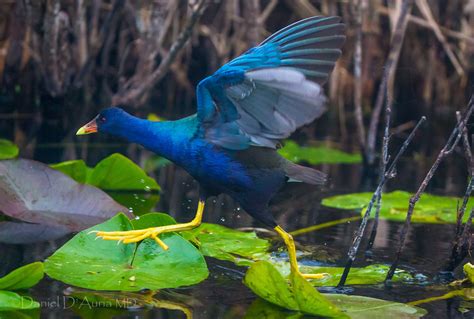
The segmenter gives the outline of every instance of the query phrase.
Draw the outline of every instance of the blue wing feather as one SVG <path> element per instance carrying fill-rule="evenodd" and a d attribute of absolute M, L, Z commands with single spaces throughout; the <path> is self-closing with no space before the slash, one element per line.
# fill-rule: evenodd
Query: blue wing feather
<path fill-rule="evenodd" d="M 244 149 L 252 145 L 275 147 L 279 139 L 287 137 L 297 128 L 312 121 L 323 113 L 325 100 L 320 85 L 325 82 L 341 53 L 340 48 L 344 41 L 344 25 L 340 23 L 340 17 L 314 17 L 302 20 L 282 29 L 269 37 L 258 46 L 251 49 L 223 66 L 211 76 L 201 81 L 197 88 L 198 106 L 198 117 L 201 123 L 201 135 L 210 142 L 229 149 Z"/>

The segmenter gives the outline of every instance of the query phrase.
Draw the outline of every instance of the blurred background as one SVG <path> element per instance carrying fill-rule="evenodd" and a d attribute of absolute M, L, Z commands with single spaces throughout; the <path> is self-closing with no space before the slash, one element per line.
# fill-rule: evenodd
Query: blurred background
<path fill-rule="evenodd" d="M 347 26 L 347 37 L 342 56 L 324 89 L 328 98 L 328 111 L 320 119 L 296 132 L 291 138 L 301 145 L 322 145 L 363 156 L 362 164 L 321 164 L 316 167 L 330 175 L 330 182 L 325 190 L 304 186 L 286 191 L 273 207 L 277 221 L 290 231 L 347 216 L 347 212 L 321 207 L 320 198 L 336 194 L 367 191 L 373 192 L 378 181 L 385 116 L 385 99 L 393 100 L 389 152 L 392 158 L 422 115 L 428 119 L 397 166 L 397 176 L 388 182 L 386 191 L 397 189 L 415 192 L 456 124 L 456 111 L 464 112 L 473 91 L 474 73 L 474 0 L 154 0 L 0 0 L 0 139 L 9 139 L 19 146 L 20 156 L 50 164 L 73 159 L 84 159 L 90 167 L 112 153 L 121 152 L 138 164 L 161 185 L 160 198 L 155 210 L 169 213 L 179 221 L 187 221 L 193 216 L 197 203 L 197 185 L 187 173 L 155 156 L 141 147 L 103 134 L 76 137 L 77 129 L 94 117 L 102 109 L 111 105 L 120 105 L 136 116 L 158 120 L 173 120 L 195 113 L 195 88 L 199 81 L 282 27 L 306 17 L 321 15 L 338 15 Z M 185 291 L 202 301 L 198 318 L 234 318 L 243 313 L 254 297 L 241 284 L 241 273 L 210 262 L 214 276 L 203 285 Z M 435 277 L 449 256 L 455 225 L 436 225 L 419 223 L 410 228 L 402 263 L 404 267 Z M 329 256 L 341 265 L 358 225 L 354 221 L 298 237 L 299 249 Z M 470 167 L 461 142 L 452 154 L 443 162 L 428 186 L 427 193 L 460 196 L 464 194 Z M 221 196 L 208 201 L 204 220 L 233 227 L 262 226 L 238 208 L 228 197 Z M 60 245 L 49 243 L 37 245 L 2 245 L 3 273 L 25 263 L 41 259 L 55 251 Z M 402 224 L 381 220 L 373 254 L 361 263 L 391 262 L 399 241 L 398 233 Z M 358 288 L 354 292 L 404 302 L 416 300 L 433 294 L 429 287 L 408 285 L 385 289 L 380 287 Z M 461 301 L 448 301 L 427 306 L 433 318 L 468 318 L 457 310 Z M 39 299 L 61 295 L 64 287 L 55 282 L 47 282 L 35 292 Z M 47 310 L 51 318 L 64 317 L 59 309 Z M 467 134 L 470 141 L 474 129 L 470 120 Z"/>
<path fill-rule="evenodd" d="M 400 179 L 410 181 L 405 188 L 414 191 L 456 123 L 455 111 L 464 111 L 472 88 L 474 65 L 474 0 L 419 0 L 413 1 L 391 0 L 364 0 L 346 1 L 324 0 L 194 0 L 190 1 L 74 0 L 13 1 L 3 0 L 0 4 L 0 137 L 14 141 L 20 148 L 20 156 L 48 163 L 80 158 L 92 165 L 112 152 L 120 151 L 144 166 L 151 155 L 141 148 L 104 135 L 75 137 L 76 130 L 106 106 L 120 104 L 136 116 L 170 119 L 177 119 L 195 112 L 195 87 L 199 81 L 225 63 L 258 43 L 273 32 L 300 19 L 317 15 L 339 15 L 347 26 L 347 39 L 342 56 L 325 88 L 329 101 L 329 111 L 320 119 L 297 132 L 293 138 L 302 143 L 318 140 L 352 153 L 361 152 L 365 163 L 355 170 L 342 167 L 323 167 L 330 175 L 335 184 L 342 180 L 349 189 L 374 184 L 384 123 L 383 100 L 385 91 L 380 85 L 390 52 L 398 43 L 402 46 L 391 66 L 394 75 L 388 80 L 388 90 L 393 97 L 391 154 L 395 151 L 421 116 L 428 116 L 427 124 L 414 141 L 405 163 L 400 164 Z M 466 177 L 466 163 L 461 146 L 437 174 L 432 186 L 448 194 L 460 194 Z M 177 186 L 191 181 L 183 172 L 171 166 L 154 173 L 165 191 L 171 193 Z M 398 36 L 393 38 L 396 23 L 405 7 L 407 14 Z"/>

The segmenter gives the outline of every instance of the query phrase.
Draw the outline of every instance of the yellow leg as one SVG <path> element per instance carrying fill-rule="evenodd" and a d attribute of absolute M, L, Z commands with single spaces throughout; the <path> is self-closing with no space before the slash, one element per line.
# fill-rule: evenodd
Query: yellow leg
<path fill-rule="evenodd" d="M 105 240 L 114 240 L 121 241 L 126 244 L 127 243 L 135 243 L 147 238 L 153 238 L 165 251 L 169 248 L 158 236 L 163 233 L 174 232 L 182 231 L 192 229 L 199 226 L 201 223 L 204 209 L 205 205 L 205 202 L 200 200 L 198 204 L 198 208 L 195 216 L 193 220 L 187 223 L 178 224 L 155 227 L 148 228 L 144 229 L 127 231 L 112 231 L 108 232 L 102 231 L 98 231 L 95 235 Z"/>
<path fill-rule="evenodd" d="M 280 225 L 274 228 L 277 233 L 282 237 L 284 241 L 286 246 L 287 246 L 289 259 L 291 272 L 295 272 L 299 274 L 303 277 L 307 279 L 320 279 L 324 278 L 328 274 L 324 273 L 312 274 L 302 274 L 299 269 L 296 256 L 296 250 L 294 241 L 292 236 L 284 230 Z"/>

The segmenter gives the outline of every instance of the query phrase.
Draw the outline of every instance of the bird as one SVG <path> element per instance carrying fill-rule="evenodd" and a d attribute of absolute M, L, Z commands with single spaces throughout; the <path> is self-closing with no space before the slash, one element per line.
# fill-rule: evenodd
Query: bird
<path fill-rule="evenodd" d="M 268 227 L 274 229 L 283 240 L 287 248 L 290 270 L 308 279 L 322 278 L 325 274 L 304 274 L 299 270 L 294 239 L 276 221 L 269 209 L 270 200 L 289 182 L 300 182 L 316 185 L 324 185 L 327 175 L 315 169 L 299 165 L 284 158 L 277 152 L 282 140 L 287 138 L 297 129 L 312 122 L 326 111 L 326 98 L 322 88 L 340 55 L 345 39 L 345 25 L 338 16 L 317 16 L 301 20 L 287 26 L 271 35 L 262 42 L 224 65 L 214 73 L 199 82 L 196 89 L 197 113 L 175 121 L 150 121 L 133 116 L 116 106 L 104 109 L 92 120 L 77 131 L 77 135 L 81 135 L 99 132 L 114 135 L 139 144 L 185 169 L 199 183 L 199 200 L 195 217 L 189 222 L 137 230 L 123 231 L 100 231 L 95 234 L 105 240 L 117 240 L 125 244 L 139 242 L 147 238 L 153 239 L 166 251 L 169 247 L 159 238 L 161 234 L 188 230 L 198 227 L 201 223 L 207 198 L 223 193 L 230 195 L 247 213 Z"/>

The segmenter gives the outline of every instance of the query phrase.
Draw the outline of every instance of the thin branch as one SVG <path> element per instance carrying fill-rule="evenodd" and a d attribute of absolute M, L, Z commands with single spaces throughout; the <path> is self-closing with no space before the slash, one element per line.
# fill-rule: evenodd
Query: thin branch
<path fill-rule="evenodd" d="M 171 47 L 167 55 L 163 59 L 156 70 L 152 72 L 148 78 L 144 79 L 136 86 L 132 83 L 121 88 L 121 90 L 114 95 L 112 99 L 112 104 L 131 104 L 135 102 L 165 76 L 177 56 L 191 36 L 195 25 L 209 4 L 209 0 L 201 0 L 195 7 L 189 19 L 181 32 Z"/>
<path fill-rule="evenodd" d="M 464 70 L 461 65 L 456 56 L 447 42 L 446 39 L 440 29 L 433 16 L 430 8 L 426 0 L 415 0 L 418 8 L 429 23 L 434 33 L 438 39 L 441 43 L 447 55 L 457 72 L 459 76 L 464 76 Z"/>
<path fill-rule="evenodd" d="M 381 192 L 385 184 L 391 177 L 394 173 L 396 168 L 396 164 L 402 155 L 406 150 L 414 137 L 416 132 L 422 124 L 426 121 L 426 117 L 423 116 L 418 122 L 410 134 L 404 142 L 394 159 L 379 183 L 368 205 L 358 230 L 355 236 L 352 244 L 348 252 L 348 260 L 345 267 L 343 274 L 337 287 L 341 287 L 344 285 L 348 275 L 353 262 L 357 254 L 360 243 L 362 238 L 372 209 L 375 202 L 377 198 Z"/>
<path fill-rule="evenodd" d="M 379 88 L 375 107 L 372 113 L 367 139 L 366 154 L 367 163 L 372 164 L 375 159 L 375 148 L 378 125 L 386 91 L 393 97 L 394 76 L 402 46 L 406 28 L 408 15 L 413 5 L 413 0 L 404 0 L 402 5 L 400 14 L 397 21 L 391 43 L 391 47 L 385 66 L 383 78 Z"/>
<path fill-rule="evenodd" d="M 416 193 L 410 198 L 409 205 L 405 222 L 400 233 L 399 242 L 398 240 L 399 245 L 397 251 L 396 257 L 389 270 L 386 277 L 386 280 L 391 280 L 394 274 L 398 264 L 404 244 L 408 229 L 410 225 L 412 215 L 416 205 L 427 186 L 443 159 L 450 154 L 451 154 L 461 138 L 464 129 L 474 109 L 474 94 L 469 101 L 468 108 L 462 120 L 456 125 L 442 150 L 439 153 L 437 158 L 428 172 Z"/>
<path fill-rule="evenodd" d="M 356 36 L 354 58 L 354 96 L 355 116 L 359 145 L 363 151 L 365 148 L 365 129 L 363 121 L 362 102 L 362 44 L 363 38 L 362 21 L 365 10 L 364 5 L 365 0 L 358 0 L 355 4 L 353 1 L 351 7 L 354 17 L 354 25 L 356 29 Z"/>

